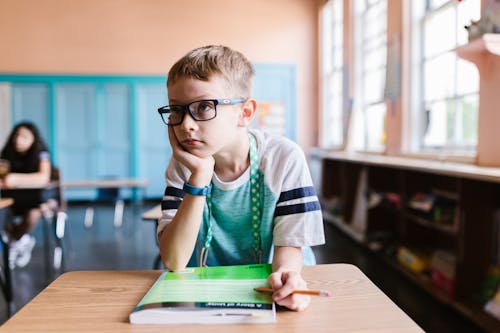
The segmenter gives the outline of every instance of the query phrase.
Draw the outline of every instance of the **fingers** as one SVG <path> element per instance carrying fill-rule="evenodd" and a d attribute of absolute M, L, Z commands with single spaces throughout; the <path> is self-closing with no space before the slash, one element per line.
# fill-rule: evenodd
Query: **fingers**
<path fill-rule="evenodd" d="M 307 308 L 310 302 L 310 296 L 305 295 L 293 294 L 293 291 L 299 289 L 307 289 L 307 285 L 298 272 L 276 272 L 269 275 L 268 282 L 274 291 L 272 297 L 275 302 L 280 305 L 295 311 L 301 311 Z"/>
<path fill-rule="evenodd" d="M 168 135 L 170 144 L 172 148 L 172 150 L 174 154 L 182 150 L 182 148 L 176 136 L 172 127 L 173 126 L 168 126 Z"/>
<path fill-rule="evenodd" d="M 274 290 L 276 290 L 280 289 L 283 285 L 283 283 L 281 279 L 282 273 L 280 272 L 275 272 L 271 274 L 270 274 L 268 278 L 268 283 L 270 287 Z"/>

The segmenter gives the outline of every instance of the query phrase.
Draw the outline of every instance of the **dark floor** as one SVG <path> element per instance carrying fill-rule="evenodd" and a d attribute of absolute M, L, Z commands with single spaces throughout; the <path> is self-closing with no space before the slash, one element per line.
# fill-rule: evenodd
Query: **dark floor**
<path fill-rule="evenodd" d="M 113 206 L 100 206 L 95 209 L 94 224 L 90 229 L 85 229 L 83 225 L 85 205 L 79 204 L 70 204 L 68 211 L 69 228 L 66 238 L 67 257 L 66 270 L 143 269 L 151 269 L 158 251 L 154 239 L 154 223 L 141 221 L 140 213 L 157 204 L 152 202 L 135 209 L 131 205 L 126 206 L 123 226 L 117 229 L 113 227 Z M 475 325 L 448 307 L 439 303 L 412 283 L 406 280 L 400 273 L 396 272 L 375 256 L 359 246 L 327 222 L 325 228 L 327 245 L 315 248 L 318 263 L 350 263 L 357 266 L 381 289 L 427 332 L 482 332 Z M 25 268 L 14 270 L 12 274 L 14 293 L 14 311 L 18 310 L 44 288 L 54 277 L 49 278 L 44 267 L 43 233 L 40 225 L 34 233 L 37 241 L 32 260 Z M 3 298 L 0 302 L 0 322 L 6 321 L 6 305 Z"/>

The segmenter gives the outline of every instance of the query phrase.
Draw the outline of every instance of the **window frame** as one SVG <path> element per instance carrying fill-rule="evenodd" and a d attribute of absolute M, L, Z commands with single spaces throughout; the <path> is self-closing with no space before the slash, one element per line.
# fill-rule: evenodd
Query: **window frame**
<path fill-rule="evenodd" d="M 459 92 L 458 85 L 458 79 L 460 63 L 466 63 L 454 53 L 455 48 L 460 46 L 459 29 L 459 3 L 452 0 L 444 1 L 440 0 L 437 6 L 432 6 L 432 0 L 428 0 L 424 2 L 413 0 L 411 7 L 412 15 L 411 48 L 411 93 L 409 111 L 410 126 L 408 128 L 410 133 L 405 133 L 408 145 L 402 149 L 408 154 L 437 155 L 446 155 L 470 158 L 476 155 L 477 140 L 460 144 L 457 130 L 463 130 L 463 126 L 458 126 L 460 115 L 463 116 L 460 104 L 470 99 L 475 99 L 475 106 L 478 111 L 479 95 L 479 85 L 475 91 L 465 92 Z M 445 138 L 446 142 L 444 145 L 425 144 L 426 128 L 425 120 L 428 107 L 439 103 L 452 103 L 452 114 L 455 124 L 452 129 L 453 139 Z M 453 93 L 445 93 L 441 98 L 426 99 L 425 84 L 426 79 L 425 68 L 431 61 L 447 55 L 453 55 Z M 426 55 L 425 42 L 425 24 L 435 16 L 453 7 L 454 23 L 453 47 L 435 53 L 427 51 L 430 55 Z M 448 105 L 444 111 L 448 117 L 449 109 Z M 446 121 L 446 128 L 448 131 L 448 121 Z M 433 126 L 429 122 L 426 126 Z M 477 81 L 479 83 L 479 75 Z M 476 118 L 477 123 L 477 111 Z"/>

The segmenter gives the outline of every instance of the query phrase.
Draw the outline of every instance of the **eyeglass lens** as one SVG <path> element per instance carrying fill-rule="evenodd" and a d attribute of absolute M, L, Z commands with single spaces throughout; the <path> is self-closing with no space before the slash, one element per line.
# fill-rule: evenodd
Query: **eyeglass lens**
<path fill-rule="evenodd" d="M 182 122 L 185 113 L 188 109 L 190 114 L 195 120 L 209 120 L 215 117 L 216 113 L 216 104 L 211 100 L 204 100 L 200 101 L 196 101 L 189 104 L 187 106 L 175 105 L 170 106 L 170 112 L 168 115 L 168 124 L 174 125 Z"/>

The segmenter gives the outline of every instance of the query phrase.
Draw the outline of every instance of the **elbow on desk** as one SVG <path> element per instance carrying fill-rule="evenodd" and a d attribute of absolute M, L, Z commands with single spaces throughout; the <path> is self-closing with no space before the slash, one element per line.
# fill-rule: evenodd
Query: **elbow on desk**
<path fill-rule="evenodd" d="M 185 259 L 184 260 L 177 255 L 169 255 L 169 251 L 163 248 L 161 244 L 162 243 L 161 239 L 161 235 L 159 238 L 160 252 L 161 262 L 162 260 L 163 264 L 167 270 L 175 272 L 185 269 L 189 261 L 189 258 Z"/>
<path fill-rule="evenodd" d="M 177 260 L 163 260 L 163 256 L 162 259 L 162 260 L 165 267 L 168 271 L 172 271 L 174 272 L 181 271 L 185 269 L 187 265 L 187 262 L 183 263 L 181 261 Z"/>

